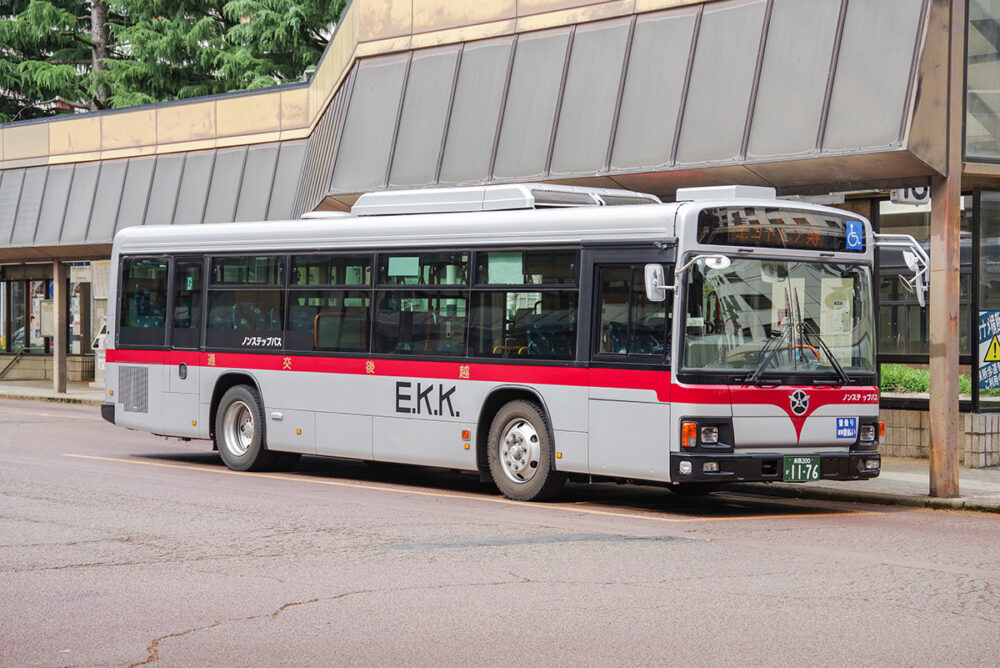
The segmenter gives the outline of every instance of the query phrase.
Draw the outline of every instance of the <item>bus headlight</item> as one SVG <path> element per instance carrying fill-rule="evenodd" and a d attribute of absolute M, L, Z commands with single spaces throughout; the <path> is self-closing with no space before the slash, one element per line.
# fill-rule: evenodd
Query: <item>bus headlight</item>
<path fill-rule="evenodd" d="M 702 426 L 700 432 L 701 442 L 705 444 L 717 444 L 718 442 L 719 435 L 717 426 Z"/>
<path fill-rule="evenodd" d="M 861 442 L 870 443 L 875 441 L 876 435 L 876 430 L 875 425 L 872 424 L 860 425 L 859 432 L 860 440 Z"/>

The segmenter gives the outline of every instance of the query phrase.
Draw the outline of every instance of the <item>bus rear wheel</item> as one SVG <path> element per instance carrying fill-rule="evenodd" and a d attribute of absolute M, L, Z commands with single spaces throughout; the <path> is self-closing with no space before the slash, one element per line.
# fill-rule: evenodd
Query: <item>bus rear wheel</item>
<path fill-rule="evenodd" d="M 266 450 L 262 404 L 255 390 L 245 385 L 237 385 L 226 391 L 221 400 L 215 418 L 215 436 L 216 446 L 224 463 L 228 468 L 238 471 L 257 471 L 268 470 L 277 462 L 276 454 Z"/>
<path fill-rule="evenodd" d="M 529 401 L 518 400 L 507 403 L 498 411 L 491 424 L 488 439 L 488 462 L 492 478 L 503 495 L 511 499 L 521 501 L 537 501 L 550 498 L 560 491 L 566 480 L 565 474 L 554 470 L 554 450 L 547 417 L 539 406 Z"/>

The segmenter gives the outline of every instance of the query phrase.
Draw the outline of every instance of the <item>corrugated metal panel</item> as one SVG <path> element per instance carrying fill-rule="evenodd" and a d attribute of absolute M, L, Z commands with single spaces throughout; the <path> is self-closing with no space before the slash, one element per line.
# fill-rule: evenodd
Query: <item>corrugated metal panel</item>
<path fill-rule="evenodd" d="M 109 243 L 113 238 L 120 205 L 127 167 L 127 159 L 103 161 L 97 188 L 94 204 L 86 239 L 90 243 Z"/>
<path fill-rule="evenodd" d="M 823 146 L 823 150 L 846 150 L 899 144 L 903 115 L 907 108 L 906 99 L 918 28 L 920 24 L 922 3 L 918 0 L 850 0 L 848 7 L 840 49 Z"/>
<path fill-rule="evenodd" d="M 278 157 L 279 147 L 277 143 L 254 145 L 249 148 L 234 221 L 254 221 L 265 220 Z"/>
<path fill-rule="evenodd" d="M 302 169 L 302 176 L 297 185 L 295 200 L 290 217 L 297 218 L 307 211 L 311 211 L 327 192 L 332 175 L 332 167 L 347 105 L 356 75 L 356 67 L 340 87 L 309 138 Z"/>
<path fill-rule="evenodd" d="M 116 232 L 126 227 L 144 224 L 156 160 L 156 156 L 143 156 L 129 159 L 125 182 L 116 225 Z"/>
<path fill-rule="evenodd" d="M 70 188 L 73 176 L 73 165 L 59 165 L 49 167 L 34 240 L 34 245 L 42 245 L 58 243 L 63 221 L 66 211 Z"/>
<path fill-rule="evenodd" d="M 48 167 L 33 167 L 25 171 L 11 242 L 12 246 L 33 245 L 47 174 Z"/>
<path fill-rule="evenodd" d="M 639 17 L 634 31 L 612 155 L 611 168 L 617 170 L 665 165 L 670 161 L 697 15 L 695 10 L 665 12 Z"/>
<path fill-rule="evenodd" d="M 774 0 L 754 113 L 752 117 L 748 156 L 756 157 L 800 154 L 815 150 L 822 117 L 823 105 L 834 48 L 841 5 L 841 0 Z"/>
<path fill-rule="evenodd" d="M 503 38 L 467 44 L 462 53 L 439 177 L 440 183 L 482 182 L 488 179 L 491 159 L 501 111 L 505 83 L 509 66 L 513 38 Z"/>
<path fill-rule="evenodd" d="M 553 175 L 594 172 L 603 168 L 609 145 L 623 71 L 623 67 L 630 26 L 630 20 L 618 20 L 579 26 L 574 37 L 552 157 L 550 170 Z"/>
<path fill-rule="evenodd" d="M 303 175 L 303 162 L 306 151 L 307 144 L 306 140 L 296 140 L 282 143 L 280 149 L 266 217 L 269 220 L 276 220 L 287 219 L 291 217 L 297 188 Z"/>
<path fill-rule="evenodd" d="M 6 243 L 10 240 L 24 176 L 24 169 L 15 169 L 3 171 L 0 183 L 0 243 Z"/>
<path fill-rule="evenodd" d="M 84 239 L 93 208 L 96 189 L 101 163 L 95 162 L 76 164 L 74 171 L 67 209 L 60 235 L 60 243 L 78 243 Z"/>
<path fill-rule="evenodd" d="M 152 225 L 171 224 L 177 199 L 178 190 L 183 169 L 185 154 L 167 154 L 157 156 L 143 225 Z"/>
<path fill-rule="evenodd" d="M 172 220 L 173 224 L 189 224 L 202 223 L 215 154 L 215 150 L 188 152 L 184 161 L 177 202 Z"/>
<path fill-rule="evenodd" d="M 701 22 L 678 144 L 676 163 L 681 164 L 735 160 L 740 154 L 753 84 L 765 10 L 765 1 L 755 0 L 751 2 L 711 4 L 705 6 Z"/>
<path fill-rule="evenodd" d="M 569 28 L 523 35 L 518 39 L 505 107 L 493 173 L 497 179 L 529 178 L 545 175 L 558 98 L 561 90 L 570 36 Z"/>
<path fill-rule="evenodd" d="M 396 143 L 393 150 L 393 161 L 389 181 L 390 185 L 425 185 L 435 183 L 438 163 L 441 152 L 445 127 L 458 57 L 458 46 L 452 46 L 442 49 L 430 49 L 414 53 L 408 77 Z"/>
<path fill-rule="evenodd" d="M 397 120 L 409 53 L 372 58 L 361 62 L 358 66 L 357 78 L 349 107 L 343 136 L 338 149 L 330 190 L 337 192 L 359 192 L 383 186 L 386 180 L 388 164 Z"/>
<path fill-rule="evenodd" d="M 218 149 L 214 165 L 208 199 L 206 206 L 204 218 L 204 223 L 230 222 L 234 220 L 236 204 L 243 173 L 247 150 L 246 146 Z"/>

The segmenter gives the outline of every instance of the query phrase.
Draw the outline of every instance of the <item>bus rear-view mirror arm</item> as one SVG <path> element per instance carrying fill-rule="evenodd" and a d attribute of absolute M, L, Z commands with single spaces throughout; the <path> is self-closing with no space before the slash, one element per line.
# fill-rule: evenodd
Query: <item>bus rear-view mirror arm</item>
<path fill-rule="evenodd" d="M 875 234 L 876 245 L 880 248 L 890 247 L 901 248 L 904 262 L 913 275 L 909 277 L 899 275 L 900 284 L 910 293 L 915 295 L 919 306 L 926 307 L 926 295 L 928 288 L 928 280 L 929 258 L 926 251 L 912 236 L 903 234 Z"/>
<path fill-rule="evenodd" d="M 658 263 L 647 264 L 644 269 L 645 287 L 647 299 L 653 302 L 661 302 L 665 300 L 667 291 L 677 291 L 683 274 L 692 266 L 699 261 L 704 261 L 707 267 L 714 270 L 722 270 L 730 267 L 731 261 L 727 256 L 715 254 L 700 254 L 693 257 L 681 266 L 675 269 L 674 276 L 674 283 L 670 285 L 665 285 L 665 273 L 662 265 Z"/>

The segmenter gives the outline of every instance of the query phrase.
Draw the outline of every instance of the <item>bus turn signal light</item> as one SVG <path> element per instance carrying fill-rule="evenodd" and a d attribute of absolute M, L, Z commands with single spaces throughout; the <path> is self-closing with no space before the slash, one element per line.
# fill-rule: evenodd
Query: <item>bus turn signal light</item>
<path fill-rule="evenodd" d="M 883 422 L 879 422 L 878 425 L 879 436 L 881 437 L 885 435 L 885 423 Z"/>
<path fill-rule="evenodd" d="M 470 430 L 464 430 L 461 432 L 462 438 L 465 441 L 469 441 L 471 435 Z"/>
<path fill-rule="evenodd" d="M 682 438 L 681 443 L 682 447 L 697 447 L 697 423 L 693 422 L 682 422 L 681 436 Z"/>

